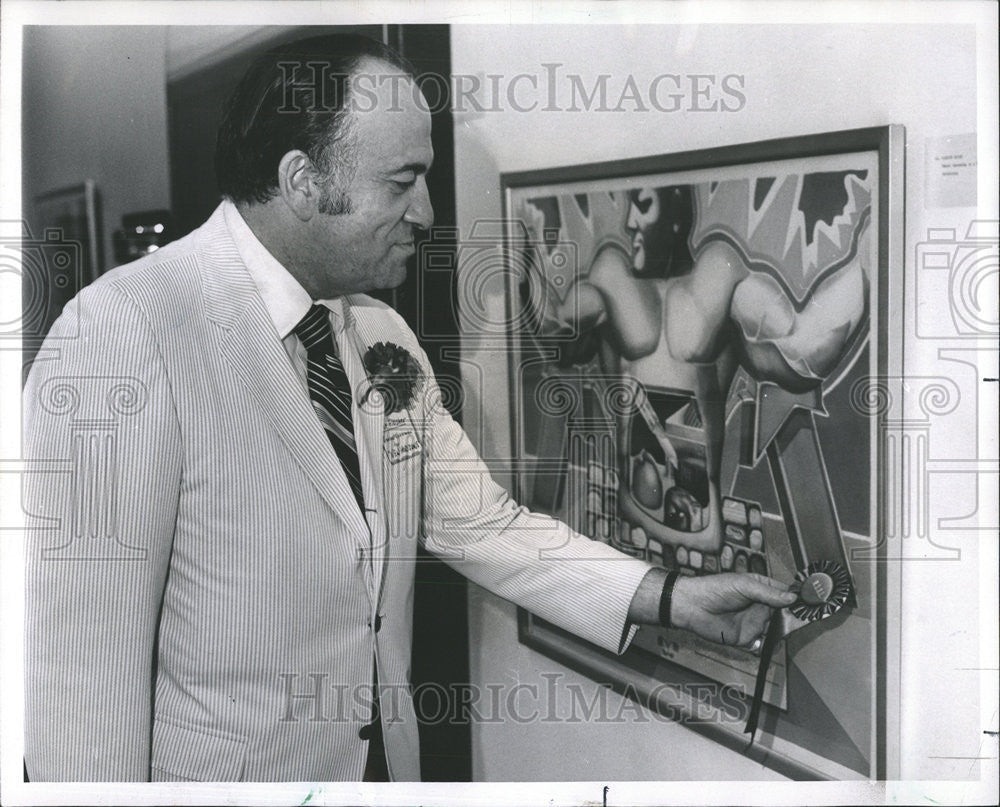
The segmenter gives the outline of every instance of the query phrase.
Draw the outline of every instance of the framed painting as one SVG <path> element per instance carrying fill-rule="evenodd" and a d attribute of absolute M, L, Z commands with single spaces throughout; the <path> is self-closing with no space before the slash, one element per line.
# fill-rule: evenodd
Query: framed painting
<path fill-rule="evenodd" d="M 885 778 L 892 764 L 885 737 L 898 718 L 898 627 L 890 593 L 898 590 L 898 569 L 885 562 L 884 523 L 891 515 L 879 438 L 883 415 L 870 401 L 880 379 L 901 376 L 903 131 L 890 125 L 651 157 L 502 175 L 507 248 L 514 456 L 518 501 L 535 510 L 551 513 L 590 538 L 686 576 L 751 571 L 797 585 L 822 581 L 815 607 L 789 617 L 766 665 L 758 653 L 709 642 L 680 631 L 642 626 L 622 657 L 604 652 L 523 611 L 518 614 L 521 642 L 795 779 Z M 750 713 L 760 710 L 756 739 L 745 733 Z"/>

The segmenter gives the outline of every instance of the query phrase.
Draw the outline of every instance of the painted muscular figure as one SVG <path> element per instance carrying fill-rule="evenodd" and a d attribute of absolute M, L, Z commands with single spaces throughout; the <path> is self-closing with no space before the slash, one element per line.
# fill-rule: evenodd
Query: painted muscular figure
<path fill-rule="evenodd" d="M 718 553 L 723 541 L 719 477 L 725 431 L 726 398 L 736 371 L 742 366 L 758 382 L 769 382 L 794 395 L 816 391 L 853 345 L 866 310 L 868 286 L 867 238 L 844 260 L 816 273 L 817 262 L 809 255 L 792 256 L 790 273 L 778 260 L 760 261 L 754 251 L 780 243 L 765 223 L 752 232 L 751 197 L 757 193 L 748 180 L 642 189 L 629 192 L 624 228 L 631 249 L 619 238 L 597 239 L 588 271 L 580 275 L 553 307 L 551 319 L 571 326 L 584 337 L 563 352 L 568 364 L 582 364 L 597 353 L 602 371 L 610 378 L 621 377 L 634 385 L 636 416 L 623 419 L 619 445 L 625 451 L 631 496 L 620 499 L 624 517 L 664 543 Z M 780 234 L 781 247 L 792 243 L 789 232 L 809 244 L 833 231 L 835 219 L 809 221 L 810 238 L 795 230 L 800 211 L 785 199 L 802 200 L 802 177 L 790 176 L 767 186 L 761 205 L 785 206 Z M 868 223 L 860 208 L 860 183 L 841 175 L 843 215 L 856 244 Z M 572 237 L 576 201 L 567 196 L 559 199 L 564 236 Z M 590 194 L 590 219 L 600 216 L 593 208 L 613 195 Z M 744 228 L 719 226 L 726 218 L 747 220 Z M 797 299 L 796 276 L 809 293 Z M 746 209 L 739 209 L 740 195 L 747 197 Z"/>

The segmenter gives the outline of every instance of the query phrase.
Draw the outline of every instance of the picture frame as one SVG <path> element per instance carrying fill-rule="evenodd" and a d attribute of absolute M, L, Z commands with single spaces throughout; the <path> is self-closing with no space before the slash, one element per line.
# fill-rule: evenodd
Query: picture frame
<path fill-rule="evenodd" d="M 81 244 L 83 264 L 80 273 L 80 279 L 83 286 L 96 279 L 101 273 L 98 209 L 99 200 L 95 181 L 86 180 L 80 183 L 40 194 L 34 198 L 35 217 L 42 230 L 57 229 L 63 239 Z"/>
<path fill-rule="evenodd" d="M 902 378 L 904 131 L 894 124 L 641 158 L 502 174 L 515 495 L 519 501 L 627 554 L 690 576 L 749 570 L 793 584 L 821 567 L 845 576 L 843 608 L 787 632 L 763 678 L 759 729 L 753 742 L 746 732 L 760 660 L 753 651 L 705 641 L 685 632 L 643 625 L 621 657 L 603 651 L 519 608 L 520 643 L 792 779 L 886 779 L 898 774 L 891 742 L 899 724 L 899 566 L 888 561 L 886 525 L 900 516 L 886 483 L 891 455 L 884 446 L 888 414 L 873 401 L 887 379 Z"/>

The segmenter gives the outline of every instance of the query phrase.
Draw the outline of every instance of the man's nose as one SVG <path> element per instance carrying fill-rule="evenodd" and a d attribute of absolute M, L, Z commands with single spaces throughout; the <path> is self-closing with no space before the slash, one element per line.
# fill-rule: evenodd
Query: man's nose
<path fill-rule="evenodd" d="M 404 216 L 404 220 L 420 229 L 427 230 L 432 226 L 434 219 L 434 213 L 425 178 L 421 176 L 417 181 L 411 201 Z"/>

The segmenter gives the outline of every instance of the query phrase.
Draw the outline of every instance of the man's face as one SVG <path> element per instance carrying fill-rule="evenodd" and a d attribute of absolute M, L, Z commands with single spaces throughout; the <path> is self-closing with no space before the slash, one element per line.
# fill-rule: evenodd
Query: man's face
<path fill-rule="evenodd" d="M 352 293 L 397 287 L 405 280 L 407 261 L 414 252 L 414 231 L 431 227 L 434 217 L 425 179 L 433 158 L 430 113 L 414 100 L 414 83 L 397 69 L 369 59 L 358 67 L 365 94 L 354 99 L 348 136 L 355 142 L 356 155 L 345 176 L 326 177 L 328 197 L 344 197 L 350 210 L 337 214 L 318 212 L 309 222 L 309 244 L 303 245 L 307 251 L 312 292 L 321 299 Z"/>

